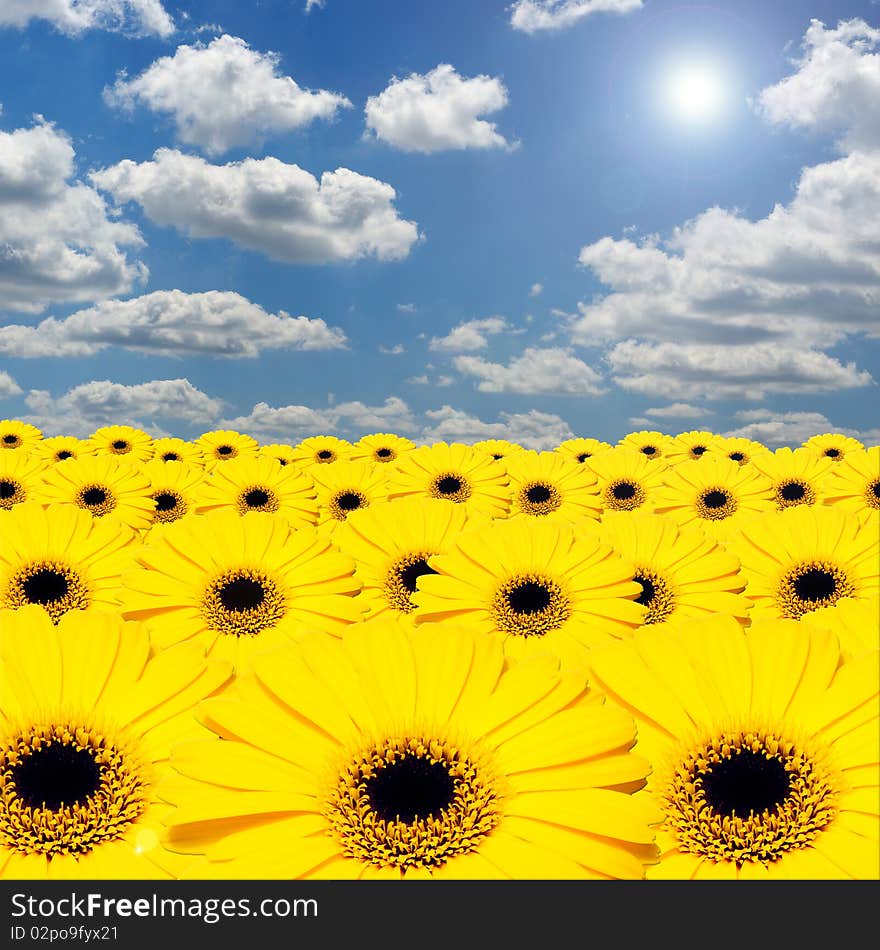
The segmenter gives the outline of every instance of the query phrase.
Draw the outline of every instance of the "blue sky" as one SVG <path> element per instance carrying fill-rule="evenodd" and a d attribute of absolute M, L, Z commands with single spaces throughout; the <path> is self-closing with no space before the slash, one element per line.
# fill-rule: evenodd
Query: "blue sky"
<path fill-rule="evenodd" d="M 88 434 L 102 424 L 122 422 L 189 439 L 209 429 L 235 427 L 269 443 L 329 432 L 347 437 L 394 430 L 419 442 L 503 437 L 546 449 L 575 434 L 616 441 L 633 429 L 736 431 L 775 445 L 796 444 L 816 432 L 845 431 L 876 444 L 876 384 L 880 371 L 880 6 L 872 2 L 666 2 L 662 0 L 353 0 L 232 2 L 228 0 L 0 0 L 0 416 L 28 419 L 50 433 Z"/>

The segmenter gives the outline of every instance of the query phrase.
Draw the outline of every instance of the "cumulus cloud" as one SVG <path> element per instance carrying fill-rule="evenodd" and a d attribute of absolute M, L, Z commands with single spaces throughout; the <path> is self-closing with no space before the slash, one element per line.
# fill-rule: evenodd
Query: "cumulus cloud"
<path fill-rule="evenodd" d="M 644 411 L 645 416 L 661 418 L 697 418 L 713 414 L 711 410 L 679 402 L 664 407 L 650 408 Z"/>
<path fill-rule="evenodd" d="M 498 422 L 486 422 L 461 410 L 445 405 L 437 410 L 428 410 L 424 415 L 432 422 L 421 430 L 421 442 L 429 444 L 437 441 L 460 442 L 469 444 L 491 438 L 507 439 L 530 449 L 540 450 L 553 449 L 565 440 L 573 437 L 573 433 L 567 423 L 557 415 L 531 410 L 526 413 L 500 413 Z"/>
<path fill-rule="evenodd" d="M 158 435 L 162 431 L 154 420 L 165 420 L 177 427 L 181 423 L 209 430 L 223 407 L 222 401 L 210 397 L 195 387 L 185 377 L 127 385 L 105 380 L 93 381 L 76 386 L 56 399 L 46 390 L 31 390 L 24 400 L 31 413 L 22 417 L 26 421 L 39 426 L 46 435 L 69 434 L 85 437 L 99 427 L 110 424 L 128 424 Z"/>
<path fill-rule="evenodd" d="M 5 398 L 18 395 L 22 392 L 22 389 L 8 372 L 0 370 L 0 398 Z"/>
<path fill-rule="evenodd" d="M 836 28 L 829 29 L 819 20 L 813 18 L 803 40 L 804 57 L 795 62 L 796 71 L 778 83 L 763 90 L 755 103 L 759 114 L 771 122 L 795 128 L 809 128 L 843 135 L 841 145 L 845 150 L 880 148 L 880 31 L 860 19 L 841 21 Z"/>
<path fill-rule="evenodd" d="M 297 129 L 317 119 L 331 119 L 340 108 L 353 105 L 345 96 L 324 90 L 310 91 L 302 88 L 289 76 L 282 75 L 279 68 L 280 56 L 273 52 L 262 53 L 251 49 L 243 39 L 224 34 L 208 44 L 180 45 L 173 56 L 159 58 L 137 77 L 128 80 L 124 75 L 104 91 L 104 99 L 110 105 L 132 110 L 139 102 L 153 111 L 172 114 L 178 139 L 182 142 L 200 147 L 213 156 L 235 147 L 262 141 L 266 136 Z"/>
<path fill-rule="evenodd" d="M 495 124 L 477 117 L 497 112 L 508 104 L 507 90 L 500 79 L 484 75 L 463 79 L 450 64 L 440 64 L 425 75 L 414 73 L 404 79 L 393 77 L 387 87 L 379 95 L 369 97 L 365 109 L 367 130 L 378 139 L 403 151 L 429 153 L 443 150 L 474 148 L 478 149 L 507 148 L 512 146 L 497 130 Z"/>
<path fill-rule="evenodd" d="M 647 394 L 661 394 L 669 398 L 692 399 L 761 399 L 766 393 L 813 393 L 860 387 L 872 383 L 872 376 L 867 371 L 859 371 L 853 363 L 844 364 L 822 352 L 808 349 L 787 349 L 775 343 L 732 345 L 665 343 L 654 344 L 635 340 L 626 340 L 614 346 L 607 355 L 616 383 L 626 389 Z"/>
<path fill-rule="evenodd" d="M 346 339 L 342 329 L 330 327 L 322 320 L 302 316 L 292 317 L 283 311 L 273 315 L 237 293 L 216 291 L 193 294 L 172 290 L 155 292 L 127 300 L 109 300 L 60 320 L 49 318 L 34 326 L 18 325 L 0 326 L 0 353 L 20 358 L 89 356 L 112 346 L 134 351 L 174 357 L 201 355 L 220 357 L 257 357 L 263 350 L 278 349 L 301 350 L 325 350 L 345 347 Z"/>
<path fill-rule="evenodd" d="M 405 352 L 405 346 L 399 343 L 389 347 L 381 345 L 378 348 L 380 352 L 386 355 L 399 355 Z"/>
<path fill-rule="evenodd" d="M 456 326 L 445 337 L 433 337 L 429 344 L 429 349 L 437 351 L 458 353 L 477 350 L 484 348 L 488 345 L 488 336 L 500 333 L 508 329 L 508 325 L 505 319 L 501 317 L 491 317 L 467 321 Z"/>
<path fill-rule="evenodd" d="M 563 30 L 596 12 L 625 13 L 642 8 L 642 0 L 517 0 L 511 7 L 511 25 L 516 29 L 530 34 L 541 31 Z"/>
<path fill-rule="evenodd" d="M 152 161 L 138 163 L 128 160 L 91 174 L 95 186 L 110 193 L 118 203 L 137 201 L 154 223 L 173 227 L 194 238 L 224 238 L 280 261 L 295 263 L 324 263 L 374 257 L 384 261 L 405 258 L 420 235 L 414 222 L 401 219 L 393 205 L 396 195 L 391 185 L 342 167 L 322 174 L 320 181 L 297 165 L 284 163 L 273 156 L 214 166 L 201 158 L 163 147 L 155 152 Z"/>
<path fill-rule="evenodd" d="M 172 19 L 159 0 L 3 0 L 0 4 L 0 26 L 24 27 L 33 19 L 47 21 L 60 31 L 70 35 L 77 35 L 91 29 L 100 29 L 132 33 L 136 35 L 154 35 L 166 37 L 172 34 L 175 28 Z"/>
<path fill-rule="evenodd" d="M 541 294 L 543 290 L 543 284 L 536 282 L 531 287 L 529 293 L 529 297 L 535 297 Z"/>
<path fill-rule="evenodd" d="M 563 348 L 543 348 L 529 347 L 507 365 L 492 363 L 478 357 L 460 356 L 455 358 L 454 365 L 459 372 L 479 379 L 478 389 L 485 392 L 503 392 L 529 394 L 546 393 L 592 395 L 599 395 L 604 392 L 601 376 L 587 364 Z"/>
<path fill-rule="evenodd" d="M 773 448 L 785 445 L 796 447 L 814 435 L 827 432 L 837 433 L 859 438 L 865 435 L 857 430 L 835 426 L 822 414 L 817 412 L 796 412 L 776 413 L 768 409 L 756 409 L 737 413 L 736 417 L 746 424 L 723 434 L 727 436 L 751 438 Z"/>
<path fill-rule="evenodd" d="M 288 442 L 330 432 L 352 438 L 376 431 L 411 432 L 417 427 L 412 412 L 404 401 L 397 397 L 388 397 L 381 406 L 370 406 L 359 401 L 343 402 L 321 409 L 300 405 L 273 407 L 264 402 L 257 403 L 248 415 L 222 421 L 222 426 L 249 433 L 265 441 L 279 440 Z"/>
<path fill-rule="evenodd" d="M 144 264 L 128 260 L 123 247 L 141 247 L 144 242 L 137 228 L 114 217 L 97 191 L 73 177 L 75 152 L 67 136 L 39 117 L 33 127 L 0 133 L 0 310 L 39 312 L 50 303 L 89 301 L 127 292 L 148 275 Z"/>

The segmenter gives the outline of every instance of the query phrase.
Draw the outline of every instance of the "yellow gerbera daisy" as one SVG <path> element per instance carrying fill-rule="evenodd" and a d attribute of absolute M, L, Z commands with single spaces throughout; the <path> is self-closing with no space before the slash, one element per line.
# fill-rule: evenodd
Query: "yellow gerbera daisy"
<path fill-rule="evenodd" d="M 648 878 L 704 879 L 877 878 L 880 873 L 878 830 L 880 779 L 877 750 L 879 664 L 876 653 L 847 662 L 839 669 L 838 639 L 826 630 L 813 630 L 790 621 L 764 621 L 744 631 L 732 618 L 720 615 L 695 622 L 666 624 L 636 633 L 633 639 L 592 653 L 593 681 L 638 721 L 637 750 L 653 764 L 646 791 L 666 815 L 658 837 L 661 862 L 648 870 Z"/>
<path fill-rule="evenodd" d="M 846 660 L 880 650 L 880 622 L 878 622 L 878 605 L 869 601 L 844 598 L 831 607 L 822 607 L 804 615 L 800 622 L 805 626 L 830 630 L 837 636 L 840 644 L 842 660 Z"/>
<path fill-rule="evenodd" d="M 583 465 L 587 460 L 605 453 L 613 447 L 609 443 L 593 438 L 579 437 L 564 441 L 553 450 Z"/>
<path fill-rule="evenodd" d="M 699 460 L 718 443 L 719 437 L 711 432 L 703 430 L 693 430 L 677 434 L 671 441 L 664 455 L 666 462 L 670 465 L 674 466 L 686 461 Z"/>
<path fill-rule="evenodd" d="M 77 507 L 66 505 L 43 506 L 35 502 L 25 502 L 3 516 L 0 550 L 0 608 L 17 609 L 28 604 L 40 605 L 56 623 L 67 611 L 92 607 L 113 612 L 117 607 L 121 573 L 131 565 L 136 535 L 130 528 L 107 520 L 97 520 Z"/>
<path fill-rule="evenodd" d="M 164 843 L 178 852 L 206 854 L 188 873 L 197 878 L 462 879 L 640 878 L 655 855 L 652 826 L 662 815 L 644 796 L 628 794 L 628 788 L 643 781 L 649 765 L 627 751 L 635 738 L 631 717 L 609 707 L 587 690 L 583 678 L 564 674 L 549 656 L 506 669 L 500 639 L 442 624 L 410 631 L 404 620 L 381 618 L 352 627 L 340 641 L 317 635 L 257 659 L 253 675 L 242 677 L 224 698 L 203 702 L 198 716 L 218 737 L 177 746 L 172 760 L 181 777 L 167 782 L 162 791 L 177 807 Z"/>
<path fill-rule="evenodd" d="M 86 440 L 70 436 L 61 435 L 44 439 L 36 443 L 31 450 L 31 454 L 42 459 L 48 464 L 53 464 L 71 458 L 77 458 L 95 454 L 94 447 Z"/>
<path fill-rule="evenodd" d="M 770 480 L 774 499 L 779 510 L 796 506 L 821 504 L 825 501 L 828 478 L 835 464 L 830 459 L 816 456 L 812 451 L 804 448 L 793 449 L 786 447 L 755 457 L 753 467 Z"/>
<path fill-rule="evenodd" d="M 351 513 L 367 508 L 374 504 L 388 501 L 387 469 L 383 466 L 364 461 L 341 461 L 337 464 L 326 466 L 315 466 L 310 469 L 317 494 L 318 525 L 321 529 L 333 531 L 344 522 Z"/>
<path fill-rule="evenodd" d="M 95 518 L 110 517 L 136 529 L 146 528 L 152 523 L 155 506 L 150 491 L 150 482 L 140 465 L 110 456 L 95 456 L 66 460 L 45 471 L 41 488 L 44 501 L 74 505 L 88 512 Z"/>
<path fill-rule="evenodd" d="M 717 613 L 729 614 L 745 624 L 751 603 L 740 594 L 745 586 L 738 559 L 724 550 L 696 526 L 681 527 L 669 517 L 643 512 L 608 512 L 599 526 L 584 525 L 587 530 L 593 530 L 621 556 L 634 565 L 634 579 L 642 586 L 642 593 L 636 600 L 647 608 L 644 625 L 682 617 L 704 617 Z"/>
<path fill-rule="evenodd" d="M 361 617 L 361 605 L 353 595 L 359 590 L 352 559 L 336 550 L 325 537 L 308 527 L 293 529 L 281 515 L 243 518 L 227 510 L 175 521 L 136 552 L 139 567 L 125 574 L 120 597 L 123 617 L 147 622 L 153 642 L 159 647 L 194 638 L 208 653 L 233 660 L 237 672 L 247 669 L 254 654 L 289 640 L 304 628 L 336 633 Z"/>
<path fill-rule="evenodd" d="M 865 448 L 864 444 L 857 439 L 837 433 L 826 433 L 811 437 L 803 443 L 803 447 L 813 452 L 816 456 L 830 459 L 834 462 L 841 462 L 850 451 L 859 451 Z"/>
<path fill-rule="evenodd" d="M 709 447 L 709 453 L 714 456 L 719 455 L 727 458 L 741 465 L 747 465 L 754 462 L 756 458 L 771 454 L 770 450 L 760 442 L 743 437 L 725 437 L 717 436 L 714 441 Z"/>
<path fill-rule="evenodd" d="M 86 441 L 93 447 L 95 454 L 99 456 L 110 455 L 143 462 L 153 457 L 153 439 L 147 432 L 127 425 L 112 425 L 98 428 Z"/>
<path fill-rule="evenodd" d="M 196 447 L 202 452 L 206 469 L 211 471 L 220 463 L 227 462 L 242 456 L 252 456 L 256 454 L 259 448 L 257 440 L 248 435 L 239 433 L 232 430 L 214 430 L 202 434 L 195 442 Z"/>
<path fill-rule="evenodd" d="M 0 420 L 0 450 L 13 450 L 22 449 L 30 452 L 43 437 L 42 431 L 35 426 L 16 420 Z"/>
<path fill-rule="evenodd" d="M 516 453 L 505 460 L 505 465 L 510 481 L 511 498 L 510 517 L 535 517 L 564 522 L 572 522 L 584 517 L 599 519 L 601 504 L 596 476 L 588 466 L 579 464 L 554 451 L 537 452 L 529 450 Z"/>
<path fill-rule="evenodd" d="M 724 538 L 738 524 L 775 507 L 770 480 L 750 467 L 742 467 L 729 459 L 708 458 L 699 460 L 682 462 L 664 472 L 664 484 L 655 497 L 655 512 L 668 514 L 681 524 L 696 523 L 713 536 Z"/>
<path fill-rule="evenodd" d="M 840 463 L 834 467 L 831 477 L 827 483 L 827 502 L 842 510 L 852 511 L 860 515 L 880 510 L 880 447 L 874 447 L 861 451 L 849 451 Z"/>
<path fill-rule="evenodd" d="M 27 500 L 42 500 L 41 492 L 42 474 L 47 466 L 44 460 L 38 455 L 20 451 L 0 453 L 0 512 L 7 511 Z"/>
<path fill-rule="evenodd" d="M 488 454 L 461 443 L 448 443 L 439 442 L 429 446 L 423 446 L 408 453 L 389 470 L 389 499 L 411 496 L 446 500 L 465 505 L 470 512 L 479 512 L 491 517 L 505 517 L 508 511 L 511 499 L 509 480 L 504 464 L 491 458 Z"/>
<path fill-rule="evenodd" d="M 315 525 L 317 517 L 316 492 L 311 478 L 292 466 L 282 467 L 272 458 L 259 455 L 253 455 L 232 460 L 215 469 L 210 478 L 202 481 L 195 509 L 199 513 L 217 510 L 228 510 L 240 516 L 275 514 L 281 515 L 294 527 Z"/>
<path fill-rule="evenodd" d="M 672 437 L 661 432 L 650 430 L 643 430 L 630 434 L 619 440 L 618 445 L 627 447 L 641 453 L 651 460 L 657 460 L 664 458 L 672 442 Z"/>
<path fill-rule="evenodd" d="M 764 515 L 745 524 L 731 537 L 728 546 L 740 559 L 747 582 L 745 593 L 753 602 L 752 618 L 771 617 L 797 619 L 818 608 L 830 606 L 847 597 L 869 601 L 876 606 L 880 587 L 880 528 L 877 516 L 863 526 L 855 515 L 829 507 L 806 507 L 802 506 Z"/>
<path fill-rule="evenodd" d="M 154 440 L 152 447 L 153 453 L 151 458 L 165 462 L 180 462 L 192 466 L 203 468 L 205 463 L 204 455 L 200 447 L 183 439 L 174 437 L 164 437 Z"/>
<path fill-rule="evenodd" d="M 524 451 L 524 447 L 516 443 L 502 439 L 488 439 L 473 443 L 472 448 L 490 455 L 494 460 L 499 461 L 506 459 L 510 455 Z"/>
<path fill-rule="evenodd" d="M 162 525 L 174 522 L 195 510 L 205 477 L 203 468 L 198 465 L 192 465 L 178 461 L 164 461 L 160 458 L 151 460 L 143 465 L 143 471 L 150 483 L 150 496 L 153 500 L 155 509 L 152 516 L 152 525 Z"/>
<path fill-rule="evenodd" d="M 652 461 L 644 455 L 628 447 L 619 446 L 590 459 L 585 463 L 596 476 L 600 502 L 604 511 L 618 511 L 625 512 L 637 510 L 653 511 L 654 499 L 664 483 L 664 473 L 667 467 L 665 461 Z"/>
<path fill-rule="evenodd" d="M 352 446 L 349 441 L 328 435 L 305 438 L 294 447 L 294 460 L 296 464 L 307 470 L 316 465 L 327 465 L 339 461 L 349 460 L 352 452 Z"/>
<path fill-rule="evenodd" d="M 355 577 L 364 585 L 358 597 L 364 608 L 364 618 L 392 612 L 411 613 L 415 607 L 412 598 L 420 576 L 435 573 L 427 562 L 432 555 L 447 553 L 463 530 L 474 523 L 464 507 L 450 502 L 430 502 L 417 498 L 382 503 L 352 513 L 333 535 L 334 543 L 356 563 Z"/>
<path fill-rule="evenodd" d="M 400 457 L 415 448 L 415 443 L 407 438 L 388 433 L 373 433 L 362 437 L 351 449 L 350 461 L 370 461 L 383 464 L 393 463 Z"/>
<path fill-rule="evenodd" d="M 627 635 L 644 621 L 647 609 L 635 601 L 642 593 L 642 586 L 634 580 L 634 567 L 591 533 L 577 534 L 570 525 L 531 519 L 517 519 L 488 524 L 462 533 L 450 552 L 427 559 L 434 573 L 420 577 L 417 590 L 412 594 L 416 622 L 453 620 L 483 633 L 505 633 L 505 651 L 516 658 L 549 651 L 573 667 L 583 663 L 588 646 Z"/>
<path fill-rule="evenodd" d="M 284 443 L 271 443 L 273 444 L 262 445 L 258 450 L 258 455 L 275 459 L 281 466 L 294 465 L 296 460 L 295 451 L 292 445 Z"/>
<path fill-rule="evenodd" d="M 0 878 L 111 879 L 171 878 L 184 861 L 160 846 L 163 822 L 171 809 L 157 795 L 157 786 L 171 770 L 168 762 L 171 744 L 193 736 L 199 728 L 191 709 L 230 677 L 228 664 L 209 662 L 195 646 L 184 645 L 152 658 L 146 630 L 109 614 L 76 611 L 66 615 L 55 629 L 40 608 L 26 607 L 16 612 L 0 613 L 0 678 L 3 700 L 0 710 Z"/>

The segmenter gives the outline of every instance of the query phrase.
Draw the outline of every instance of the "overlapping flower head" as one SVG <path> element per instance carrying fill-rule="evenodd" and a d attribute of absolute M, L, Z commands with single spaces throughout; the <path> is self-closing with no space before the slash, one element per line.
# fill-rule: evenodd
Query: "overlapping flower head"
<path fill-rule="evenodd" d="M 791 450 L 706 432 L 635 432 L 612 443 L 583 435 L 544 451 L 505 440 L 418 446 L 405 437 L 377 431 L 351 441 L 332 434 L 285 435 L 265 446 L 245 433 L 216 429 L 190 441 L 114 424 L 83 437 L 44 435 L 25 421 L 3 420 L 0 437 L 0 877 L 49 877 L 664 878 L 878 877 L 877 671 L 880 666 L 880 450 L 840 433 L 824 433 Z"/>

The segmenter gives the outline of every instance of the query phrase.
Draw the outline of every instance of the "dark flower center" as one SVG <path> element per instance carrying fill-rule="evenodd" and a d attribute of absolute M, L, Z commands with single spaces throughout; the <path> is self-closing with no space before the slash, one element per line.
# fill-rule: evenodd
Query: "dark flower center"
<path fill-rule="evenodd" d="M 518 614 L 534 614 L 546 609 L 550 603 L 551 597 L 550 591 L 543 585 L 529 581 L 526 581 L 511 589 L 508 594 L 508 603 L 512 611 Z"/>
<path fill-rule="evenodd" d="M 632 483 L 622 482 L 613 487 L 612 492 L 616 500 L 627 500 L 633 498 L 636 493 L 636 488 Z"/>
<path fill-rule="evenodd" d="M 83 494 L 82 499 L 83 503 L 90 506 L 102 505 L 107 499 L 107 495 L 104 489 L 96 487 L 87 489 Z"/>
<path fill-rule="evenodd" d="M 100 767 L 89 751 L 57 742 L 53 742 L 24 756 L 11 770 L 12 783 L 17 796 L 24 806 L 36 809 L 43 808 L 56 811 L 64 805 L 68 806 L 80 803 L 96 792 L 100 785 Z"/>
<path fill-rule="evenodd" d="M 700 456 L 706 452 L 707 448 L 701 445 L 699 445 L 692 448 L 692 454 L 696 456 Z"/>
<path fill-rule="evenodd" d="M 492 457 L 495 460 L 499 460 L 503 458 L 504 457 L 500 454 L 493 454 Z"/>
<path fill-rule="evenodd" d="M 711 765 L 702 777 L 703 789 L 707 802 L 716 813 L 727 816 L 734 814 L 744 819 L 751 813 L 760 814 L 766 810 L 773 810 L 784 801 L 790 790 L 790 780 L 789 773 L 780 760 L 749 749 L 734 750 L 731 756 Z"/>
<path fill-rule="evenodd" d="M 179 460 L 178 454 L 173 452 L 167 452 L 162 457 L 164 461 L 174 461 Z"/>
<path fill-rule="evenodd" d="M 648 606 L 654 598 L 656 593 L 656 588 L 651 580 L 637 574 L 633 579 L 642 586 L 642 593 L 636 598 L 636 602 L 644 606 Z"/>
<path fill-rule="evenodd" d="M 443 763 L 412 755 L 407 755 L 384 766 L 367 779 L 365 783 L 366 795 L 372 809 L 378 818 L 387 822 L 399 821 L 410 824 L 417 820 L 437 816 L 453 802 L 455 794 L 455 783 L 448 769 Z"/>
<path fill-rule="evenodd" d="M 835 448 L 828 448 L 825 453 L 825 457 L 836 458 L 840 455 L 840 451 Z"/>
<path fill-rule="evenodd" d="M 417 581 L 420 576 L 438 573 L 428 565 L 426 559 L 419 559 L 401 569 L 398 573 L 401 582 L 410 593 L 414 593 L 417 589 Z"/>
<path fill-rule="evenodd" d="M 734 461 L 739 462 L 743 461 L 745 457 L 743 453 L 739 452 L 734 452 L 729 454 L 729 458 Z"/>
<path fill-rule="evenodd" d="M 161 492 L 154 496 L 154 500 L 156 504 L 156 510 L 160 512 L 164 512 L 172 510 L 177 506 L 177 499 L 173 494 L 166 492 Z"/>
<path fill-rule="evenodd" d="M 252 578 L 240 577 L 226 583 L 219 591 L 219 598 L 223 606 L 230 611 L 241 612 L 257 608 L 263 603 L 265 592 L 263 586 Z"/>
<path fill-rule="evenodd" d="M 221 445 L 216 450 L 218 455 L 229 455 L 233 453 L 233 447 L 226 445 Z"/>
<path fill-rule="evenodd" d="M 527 490 L 526 494 L 529 501 L 534 504 L 545 502 L 550 499 L 551 493 L 548 487 L 541 484 L 533 486 Z"/>
<path fill-rule="evenodd" d="M 336 504 L 344 511 L 350 511 L 355 510 L 361 506 L 361 499 L 356 493 L 348 491 L 341 494 L 336 498 Z"/>
<path fill-rule="evenodd" d="M 644 446 L 641 450 L 643 454 L 650 455 L 655 454 L 657 450 L 655 446 L 650 445 L 648 446 Z"/>
<path fill-rule="evenodd" d="M 805 494 L 805 489 L 802 484 L 795 482 L 791 482 L 784 485 L 780 488 L 780 494 L 783 499 L 787 501 L 796 501 L 802 499 Z"/>
<path fill-rule="evenodd" d="M 703 502 L 708 509 L 715 509 L 723 507 L 728 502 L 728 496 L 724 492 L 717 490 L 713 490 L 706 493 L 703 497 Z"/>
<path fill-rule="evenodd" d="M 73 456 L 73 453 L 67 450 L 62 450 L 57 453 L 56 458 L 57 460 L 62 461 Z"/>
<path fill-rule="evenodd" d="M 52 570 L 43 568 L 33 573 L 24 580 L 21 585 L 27 602 L 33 604 L 46 605 L 62 599 L 68 594 L 69 588 L 68 580 L 64 575 Z"/>
<path fill-rule="evenodd" d="M 837 584 L 835 577 L 831 573 L 815 568 L 810 568 L 794 580 L 793 585 L 796 596 L 803 601 L 820 601 L 830 597 L 835 593 Z"/>
<path fill-rule="evenodd" d="M 317 454 L 318 459 L 326 461 L 332 459 L 333 455 L 332 451 L 324 449 L 326 450 L 320 450 Z"/>
<path fill-rule="evenodd" d="M 578 462 L 581 463 L 585 462 L 586 459 L 591 457 L 591 453 L 585 453 L 580 454 L 576 457 Z"/>
<path fill-rule="evenodd" d="M 245 503 L 250 507 L 258 508 L 266 505 L 269 500 L 269 494 L 263 489 L 256 488 L 247 492 L 245 496 Z"/>
<path fill-rule="evenodd" d="M 3 480 L 0 483 L 0 499 L 7 499 L 13 497 L 19 487 L 14 482 Z"/>
<path fill-rule="evenodd" d="M 19 440 L 17 436 L 13 434 L 8 434 L 3 437 L 4 444 L 9 445 L 16 445 Z"/>
<path fill-rule="evenodd" d="M 128 443 L 124 440 L 117 440 L 112 443 L 113 448 L 118 451 L 123 451 L 129 447 Z"/>
<path fill-rule="evenodd" d="M 454 476 L 445 476 L 438 481 L 436 488 L 442 494 L 454 494 L 462 489 L 462 484 L 460 480 Z"/>
<path fill-rule="evenodd" d="M 387 458 L 392 455 L 392 451 L 387 448 L 381 448 L 377 450 L 376 455 L 379 458 Z"/>
<path fill-rule="evenodd" d="M 875 497 L 880 498 L 880 481 L 875 481 L 871 487 L 871 489 Z"/>

